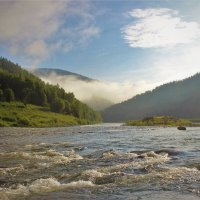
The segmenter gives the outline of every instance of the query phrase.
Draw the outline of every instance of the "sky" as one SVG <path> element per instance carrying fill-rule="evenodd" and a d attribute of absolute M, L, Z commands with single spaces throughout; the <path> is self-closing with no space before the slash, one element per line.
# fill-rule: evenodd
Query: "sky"
<path fill-rule="evenodd" d="M 123 93 L 129 93 L 131 95 L 151 89 L 158 85 L 188 77 L 200 71 L 200 0 L 59 0 L 55 1 L 47 0 L 0 0 L 0 55 L 9 59 L 28 69 L 41 67 L 50 68 L 58 68 L 81 74 L 96 79 L 105 81 L 108 83 L 117 85 L 115 89 L 124 90 Z M 123 100 L 123 97 L 118 100 Z"/>

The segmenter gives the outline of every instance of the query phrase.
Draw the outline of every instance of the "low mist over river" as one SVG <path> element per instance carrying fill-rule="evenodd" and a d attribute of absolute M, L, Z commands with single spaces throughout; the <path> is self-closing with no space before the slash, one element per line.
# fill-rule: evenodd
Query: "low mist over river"
<path fill-rule="evenodd" d="M 4 200 L 11 199 L 29 199 L 34 200 L 39 199 L 47 200 L 59 199 L 57 200 L 68 199 L 73 200 L 82 199 L 104 199 L 115 200 L 119 199 L 136 200 L 158 199 L 167 200 L 195 200 L 200 199 L 200 152 L 199 148 L 200 134 L 200 128 L 188 128 L 187 131 L 178 131 L 175 127 L 171 128 L 153 127 L 134 127 L 120 126 L 120 124 L 101 124 L 103 125 L 84 126 L 80 126 L 64 128 L 46 128 L 42 129 L 26 128 L 0 128 L 0 199 Z"/>

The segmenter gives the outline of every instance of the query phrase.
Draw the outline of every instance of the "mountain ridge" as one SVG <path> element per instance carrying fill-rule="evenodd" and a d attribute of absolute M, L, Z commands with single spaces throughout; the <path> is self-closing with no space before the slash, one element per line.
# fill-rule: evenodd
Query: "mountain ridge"
<path fill-rule="evenodd" d="M 53 74 L 64 76 L 73 76 L 80 80 L 87 81 L 87 82 L 98 81 L 96 80 L 83 75 L 77 73 L 71 72 L 67 70 L 55 68 L 38 68 L 34 70 L 33 69 L 33 73 L 37 75 L 38 76 L 45 76 L 45 77 L 50 75 Z"/>
<path fill-rule="evenodd" d="M 120 103 L 114 105 L 104 110 L 102 114 L 104 121 L 109 122 L 120 122 L 130 120 L 136 120 L 148 117 L 159 115 L 168 115 L 176 117 L 189 118 L 196 118 L 200 117 L 200 93 L 199 95 L 200 87 L 200 73 L 196 73 L 196 74 L 188 78 L 184 79 L 180 81 L 174 81 L 157 87 L 151 91 L 147 91 L 144 93 L 137 95 L 132 98 Z"/>

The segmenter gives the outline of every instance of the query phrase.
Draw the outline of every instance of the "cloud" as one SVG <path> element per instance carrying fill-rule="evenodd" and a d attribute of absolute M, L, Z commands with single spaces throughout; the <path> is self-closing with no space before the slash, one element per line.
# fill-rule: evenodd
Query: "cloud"
<path fill-rule="evenodd" d="M 133 84 L 133 83 L 128 81 L 121 83 L 116 82 L 96 81 L 87 82 L 82 80 L 78 79 L 74 76 L 59 76 L 53 73 L 48 76 L 40 76 L 41 79 L 51 84 L 57 84 L 57 83 L 68 92 L 73 92 L 78 99 L 82 101 L 86 101 L 86 102 L 91 99 L 98 99 L 96 98 L 107 100 L 114 103 L 118 103 L 132 97 L 136 94 L 143 91 L 147 87 L 144 82 L 138 82 L 137 84 Z M 102 104 L 104 103 L 102 100 Z"/>
<path fill-rule="evenodd" d="M 141 67 L 134 70 L 129 74 L 136 83 L 141 81 L 148 87 L 144 90 L 152 89 L 156 86 L 173 81 L 183 79 L 193 75 L 198 72 L 200 72 L 200 59 L 198 53 L 200 50 L 200 24 L 193 21 L 187 21 L 181 16 L 180 16 L 178 11 L 166 8 L 159 8 L 157 9 L 135 9 L 128 13 L 130 17 L 135 19 L 132 23 L 126 26 L 122 29 L 123 37 L 130 46 L 134 48 L 138 47 L 141 48 L 157 48 L 153 51 L 151 51 L 151 55 L 149 59 L 144 61 Z"/>
<path fill-rule="evenodd" d="M 27 54 L 29 54 L 31 56 L 40 58 L 44 58 L 48 57 L 48 49 L 46 43 L 43 41 L 33 41 L 32 43 L 27 46 L 25 50 Z"/>
<path fill-rule="evenodd" d="M 20 56 L 31 61 L 36 61 L 40 62 L 50 56 L 54 52 L 60 50 L 67 52 L 78 45 L 85 43 L 92 38 L 97 36 L 101 30 L 95 25 L 95 15 L 91 11 L 88 1 L 84 1 L 80 0 L 76 1 L 76 5 L 72 0 L 56 1 L 51 0 L 37 1 L 32 0 L 26 1 L 14 0 L 12 1 L 0 1 L 0 42 L 1 48 L 4 48 L 12 54 Z M 74 17 L 79 19 L 79 23 L 73 26 L 67 23 Z M 68 32 L 65 31 L 67 28 Z"/>
<path fill-rule="evenodd" d="M 2 1 L 0 8 L 0 41 L 4 48 L 5 48 L 14 54 L 34 59 L 44 59 L 52 52 L 48 47 L 49 45 L 47 41 L 53 34 L 57 32 L 63 22 L 60 19 L 61 16 L 67 8 L 68 1 L 64 2 L 42 1 Z"/>
<path fill-rule="evenodd" d="M 130 17 L 136 18 L 133 22 L 122 28 L 123 37 L 130 47 L 148 48 L 167 47 L 172 47 L 183 44 L 189 44 L 193 42 L 198 38 L 200 38 L 200 25 L 196 22 L 190 21 L 192 22 L 187 22 L 179 15 L 178 11 L 166 8 L 159 8 L 157 9 L 135 9 L 128 13 Z"/>

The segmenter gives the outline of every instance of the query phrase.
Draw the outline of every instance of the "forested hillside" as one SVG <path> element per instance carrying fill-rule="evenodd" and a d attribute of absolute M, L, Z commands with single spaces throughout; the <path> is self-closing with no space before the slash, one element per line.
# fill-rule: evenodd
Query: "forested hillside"
<path fill-rule="evenodd" d="M 52 85 L 44 83 L 43 81 L 34 75 L 23 69 L 18 65 L 11 62 L 6 59 L 1 57 L 0 60 L 0 101 L 7 101 L 5 102 L 18 101 L 22 102 L 25 104 L 31 104 L 44 107 L 49 109 L 50 111 L 67 115 L 71 115 L 80 119 L 84 119 L 91 123 L 98 122 L 102 119 L 99 114 L 75 98 L 73 93 L 66 93 L 65 90 L 61 88 L 57 85 Z"/>
<path fill-rule="evenodd" d="M 171 82 L 158 87 L 151 91 L 148 91 L 142 94 L 136 96 L 124 102 L 115 105 L 105 110 L 102 114 L 105 121 L 110 122 L 120 122 L 130 120 L 142 119 L 148 117 L 159 115 L 171 116 L 185 118 L 200 118 L 200 75 L 199 73 L 191 77 L 180 81 Z"/>

